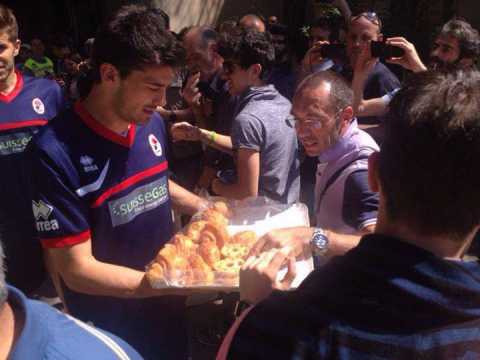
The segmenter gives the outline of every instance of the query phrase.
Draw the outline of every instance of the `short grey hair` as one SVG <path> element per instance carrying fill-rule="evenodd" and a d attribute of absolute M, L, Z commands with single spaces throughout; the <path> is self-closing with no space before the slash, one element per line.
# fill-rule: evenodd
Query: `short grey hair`
<path fill-rule="evenodd" d="M 0 238 L 0 309 L 2 308 L 6 301 L 8 296 L 8 291 L 6 285 L 5 267 L 4 262 L 4 256 L 3 245 Z"/>
<path fill-rule="evenodd" d="M 328 83 L 331 85 L 329 97 L 329 104 L 332 112 L 336 114 L 347 107 L 353 106 L 353 91 L 344 79 L 340 76 L 331 71 L 321 71 L 307 76 L 298 86 L 295 92 L 295 97 L 300 96 L 304 91 L 318 88 L 322 83 Z"/>
<path fill-rule="evenodd" d="M 201 26 L 195 26 L 189 29 L 186 33 L 193 32 L 191 31 L 195 31 L 197 32 L 196 36 L 198 36 L 198 41 L 200 41 L 200 45 L 202 49 L 206 49 L 210 42 L 218 42 L 219 38 L 219 35 L 212 27 L 205 25 Z"/>

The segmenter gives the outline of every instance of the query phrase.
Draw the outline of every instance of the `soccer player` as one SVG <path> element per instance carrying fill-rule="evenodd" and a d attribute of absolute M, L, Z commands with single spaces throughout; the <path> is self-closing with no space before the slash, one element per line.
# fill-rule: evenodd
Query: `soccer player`
<path fill-rule="evenodd" d="M 193 214 L 206 202 L 169 180 L 167 138 L 165 124 L 154 109 L 165 104 L 165 90 L 174 78 L 176 68 L 184 58 L 184 51 L 173 35 L 164 29 L 160 14 L 143 6 L 133 5 L 121 8 L 99 31 L 95 39 L 92 58 L 94 82 L 86 98 L 48 124 L 32 141 L 31 151 L 33 188 L 33 209 L 40 240 L 60 277 L 66 305 L 71 314 L 119 336 L 132 345 L 146 358 L 183 359 L 186 355 L 185 296 L 185 291 L 153 290 L 145 279 L 145 267 L 172 235 L 172 203 L 183 212 Z"/>
<path fill-rule="evenodd" d="M 63 96 L 60 88 L 54 81 L 27 76 L 15 69 L 15 56 L 19 53 L 20 46 L 17 21 L 12 11 L 0 3 L 0 167 L 2 174 L 2 180 L 0 188 L 0 237 L 4 243 L 5 251 L 8 258 L 7 265 L 9 269 L 7 281 L 28 294 L 37 289 L 44 280 L 43 261 L 40 247 L 34 237 L 34 227 L 31 211 L 31 201 L 26 193 L 26 180 L 23 175 L 24 151 L 33 134 L 43 125 L 56 115 L 63 106 Z"/>

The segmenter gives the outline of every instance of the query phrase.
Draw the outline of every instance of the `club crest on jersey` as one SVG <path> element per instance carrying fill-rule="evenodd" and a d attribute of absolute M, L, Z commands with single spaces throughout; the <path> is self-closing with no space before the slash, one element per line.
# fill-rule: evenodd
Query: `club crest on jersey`
<path fill-rule="evenodd" d="M 34 98 L 32 101 L 32 106 L 34 110 L 37 114 L 44 114 L 45 112 L 45 107 L 43 102 L 38 98 Z"/>
<path fill-rule="evenodd" d="M 162 148 L 161 144 L 155 136 L 156 135 L 151 134 L 148 136 L 148 140 L 154 154 L 159 157 L 162 155 Z"/>
<path fill-rule="evenodd" d="M 96 171 L 98 170 L 98 166 L 94 164 L 94 159 L 86 155 L 84 155 L 80 157 L 80 162 L 83 166 L 85 172 L 91 172 Z"/>
<path fill-rule="evenodd" d="M 53 211 L 53 207 L 47 204 L 41 200 L 37 202 L 33 200 L 32 203 L 32 209 L 36 222 L 36 226 L 37 230 L 41 232 L 59 230 L 59 222 L 55 219 L 50 220 L 50 216 Z"/>

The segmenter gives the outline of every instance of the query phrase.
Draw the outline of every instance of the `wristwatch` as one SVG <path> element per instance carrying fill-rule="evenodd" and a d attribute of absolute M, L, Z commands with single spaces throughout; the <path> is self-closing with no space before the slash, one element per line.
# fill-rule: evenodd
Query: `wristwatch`
<path fill-rule="evenodd" d="M 328 250 L 329 244 L 329 240 L 327 236 L 325 231 L 322 228 L 316 227 L 313 232 L 312 239 L 311 237 L 310 243 L 312 251 L 315 255 L 325 255 Z"/>

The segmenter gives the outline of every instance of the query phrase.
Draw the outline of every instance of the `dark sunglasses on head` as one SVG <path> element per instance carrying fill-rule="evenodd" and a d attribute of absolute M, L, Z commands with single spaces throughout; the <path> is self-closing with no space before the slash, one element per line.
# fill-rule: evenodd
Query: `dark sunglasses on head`
<path fill-rule="evenodd" d="M 360 17 L 364 17 L 365 18 L 369 21 L 375 25 L 377 25 L 380 29 L 381 31 L 382 25 L 381 19 L 378 17 L 377 13 L 368 11 L 369 12 L 363 12 L 355 16 L 352 16 L 351 21 L 353 21 L 359 19 Z"/>

